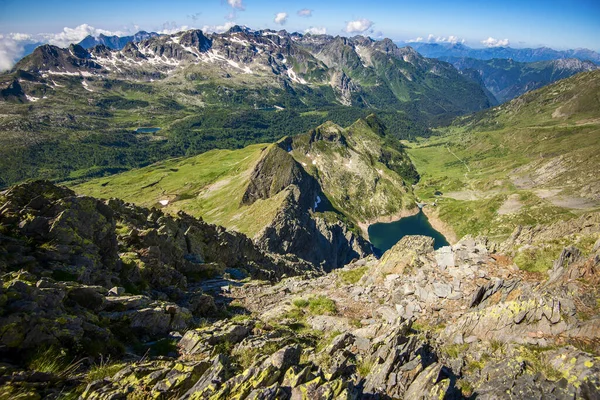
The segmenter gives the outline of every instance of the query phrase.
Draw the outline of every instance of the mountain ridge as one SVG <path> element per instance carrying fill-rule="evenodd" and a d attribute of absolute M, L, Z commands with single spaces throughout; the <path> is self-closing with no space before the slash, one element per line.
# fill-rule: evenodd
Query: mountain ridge
<path fill-rule="evenodd" d="M 588 60 L 598 64 L 600 63 L 600 53 L 587 49 L 583 49 L 555 50 L 549 47 L 533 48 L 490 47 L 486 48 L 472 48 L 461 43 L 436 43 L 406 42 L 426 57 L 438 58 L 441 57 L 465 57 L 486 60 L 496 58 L 511 59 L 521 62 L 527 62 L 546 61 L 567 58 L 576 58 L 582 61 Z"/>

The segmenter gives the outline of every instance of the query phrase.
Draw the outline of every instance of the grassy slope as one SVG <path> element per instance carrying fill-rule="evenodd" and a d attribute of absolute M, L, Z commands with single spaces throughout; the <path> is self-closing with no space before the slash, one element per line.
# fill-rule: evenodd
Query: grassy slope
<path fill-rule="evenodd" d="M 294 137 L 294 150 L 290 153 L 299 162 L 319 181 L 323 190 L 336 209 L 341 211 L 355 222 L 364 223 L 375 220 L 381 217 L 394 215 L 414 207 L 414 198 L 410 189 L 404 183 L 402 177 L 379 160 L 383 148 L 387 148 L 383 139 L 371 130 L 364 120 L 360 120 L 345 129 L 330 123 L 322 125 L 317 129 L 332 137 L 341 138 L 333 140 L 320 140 L 309 144 L 310 134 Z M 341 145 L 336 141 L 343 139 L 348 145 Z"/>
<path fill-rule="evenodd" d="M 96 179 L 73 186 L 77 192 L 103 198 L 115 197 L 147 207 L 160 206 L 159 201 L 169 199 L 169 204 L 163 209 L 173 213 L 181 210 L 215 224 L 239 231 L 253 237 L 272 221 L 286 194 L 286 190 L 267 200 L 259 200 L 249 206 L 240 205 L 252 172 L 264 151 L 275 144 L 259 144 L 236 150 L 213 150 L 193 157 L 173 159 L 108 177 Z M 386 147 L 385 140 L 374 132 L 363 119 L 345 130 L 330 122 L 317 129 L 334 129 L 334 135 L 343 136 L 349 145 L 340 147 L 326 140 L 319 140 L 306 147 L 311 133 L 295 137 L 292 156 L 319 180 L 326 195 L 334 206 L 354 222 L 362 223 L 381 217 L 395 215 L 415 206 L 412 192 L 398 173 L 378 160 L 383 148 L 395 156 L 390 167 L 399 169 L 407 158 L 400 151 Z"/>
<path fill-rule="evenodd" d="M 600 185 L 597 169 L 600 161 L 600 72 L 584 73 L 523 96 L 497 108 L 459 121 L 449 128 L 440 131 L 441 136 L 419 142 L 408 151 L 423 179 L 414 190 L 421 199 L 431 202 L 437 198 L 439 217 L 452 226 L 459 236 L 467 234 L 485 234 L 498 241 L 507 237 L 517 225 L 551 222 L 575 217 L 583 212 L 600 209 Z M 436 197 L 435 190 L 443 192 L 444 196 Z"/>
<path fill-rule="evenodd" d="M 165 210 L 171 212 L 182 210 L 194 216 L 200 216 L 209 223 L 219 224 L 246 234 L 252 238 L 273 217 L 283 198 L 283 192 L 271 199 L 258 201 L 250 206 L 240 206 L 240 202 L 252 170 L 263 152 L 270 145 L 258 144 L 238 150 L 213 150 L 190 158 L 170 160 L 110 177 L 93 180 L 73 187 L 78 192 L 98 197 L 115 197 L 147 207 L 159 206 L 159 200 L 170 200 Z"/>

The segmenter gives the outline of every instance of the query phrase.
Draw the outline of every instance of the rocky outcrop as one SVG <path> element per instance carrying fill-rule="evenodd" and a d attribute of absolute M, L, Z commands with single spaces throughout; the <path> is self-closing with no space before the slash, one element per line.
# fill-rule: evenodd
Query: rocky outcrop
<path fill-rule="evenodd" d="M 289 154 L 278 146 L 273 145 L 265 151 L 265 153 L 253 170 L 247 187 L 242 199 L 242 205 L 250 205 L 259 199 L 267 199 L 274 196 L 291 185 L 298 186 L 306 198 L 314 198 L 319 193 L 319 189 L 318 185 Z"/>
<path fill-rule="evenodd" d="M 10 359 L 26 351 L 32 352 L 49 347 L 75 349 L 82 356 L 102 354 L 121 354 L 126 346 L 164 338 L 171 332 L 185 330 L 197 324 L 201 318 L 213 317 L 227 312 L 224 303 L 216 303 L 212 296 L 203 292 L 206 280 L 229 271 L 237 275 L 276 280 L 285 275 L 318 274 L 322 271 L 307 263 L 264 253 L 246 237 L 203 222 L 182 213 L 176 217 L 168 216 L 157 210 L 148 210 L 116 200 L 102 201 L 86 196 L 77 196 L 72 190 L 43 181 L 13 187 L 0 195 L 0 348 L 0 356 Z"/>
<path fill-rule="evenodd" d="M 283 141 L 267 149 L 253 170 L 245 192 L 242 198 L 242 204 L 249 205 L 260 199 L 268 199 L 285 192 L 284 197 L 273 219 L 254 239 L 255 243 L 267 252 L 282 254 L 293 254 L 304 260 L 328 270 L 341 267 L 355 258 L 360 258 L 371 253 L 369 243 L 357 233 L 351 231 L 350 226 L 339 213 L 335 212 L 315 178 L 307 173 L 303 167 L 284 148 L 288 141 Z M 328 211 L 327 217 L 316 211 Z"/>
<path fill-rule="evenodd" d="M 359 234 L 350 230 L 347 224 L 336 213 L 332 212 L 327 216 L 312 213 L 312 206 L 306 207 L 306 200 L 307 196 L 302 193 L 300 187 L 292 186 L 287 189 L 287 194 L 273 221 L 256 236 L 255 242 L 266 251 L 285 254 L 289 253 L 298 255 L 299 257 L 316 265 L 320 265 L 327 271 L 340 267 L 357 258 L 361 258 L 371 253 L 370 244 Z M 301 207 L 304 202 L 305 207 Z"/>

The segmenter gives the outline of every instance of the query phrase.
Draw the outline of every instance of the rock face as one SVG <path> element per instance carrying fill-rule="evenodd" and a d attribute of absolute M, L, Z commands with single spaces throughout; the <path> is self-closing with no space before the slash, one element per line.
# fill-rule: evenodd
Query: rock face
<path fill-rule="evenodd" d="M 305 262 L 292 261 L 262 252 L 246 237 L 202 222 L 182 213 L 174 218 L 156 210 L 147 210 L 115 200 L 105 202 L 84 196 L 78 196 L 68 189 L 41 181 L 14 187 L 0 195 L 0 268 L 3 286 L 0 292 L 0 340 L 1 352 L 73 344 L 98 351 L 115 351 L 121 339 L 129 333 L 157 339 L 172 331 L 186 329 L 193 319 L 216 315 L 218 311 L 212 296 L 202 293 L 201 284 L 205 280 L 232 268 L 243 270 L 252 277 L 277 280 L 284 275 L 317 274 L 322 272 Z"/>
<path fill-rule="evenodd" d="M 260 199 L 272 198 L 283 191 L 285 197 L 274 218 L 254 239 L 255 243 L 267 252 L 283 254 L 293 254 L 315 265 L 320 265 L 326 270 L 341 267 L 353 259 L 363 257 L 371 253 L 370 245 L 362 236 L 349 230 L 348 224 L 342 220 L 343 216 L 331 211 L 329 219 L 323 217 L 316 209 L 327 210 L 332 209 L 316 180 L 286 151 L 277 145 L 273 145 L 268 149 L 254 169 L 242 200 L 242 204 L 251 204 Z"/>

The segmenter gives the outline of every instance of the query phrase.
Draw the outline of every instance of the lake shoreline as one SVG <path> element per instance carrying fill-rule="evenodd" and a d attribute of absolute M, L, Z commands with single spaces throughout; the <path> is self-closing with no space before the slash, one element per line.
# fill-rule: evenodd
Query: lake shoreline
<path fill-rule="evenodd" d="M 458 240 L 457 236 L 453 229 L 446 223 L 440 219 L 436 208 L 424 206 L 422 210 L 427 217 L 430 223 L 434 229 L 442 234 L 451 245 L 457 244 Z"/>
<path fill-rule="evenodd" d="M 379 223 L 388 223 L 395 222 L 403 218 L 411 216 L 418 214 L 420 210 L 419 207 L 416 207 L 412 209 L 405 209 L 395 214 L 384 216 L 379 217 L 369 220 L 365 222 L 359 222 L 358 225 L 365 238 L 370 241 L 368 230 L 369 226 Z"/>

